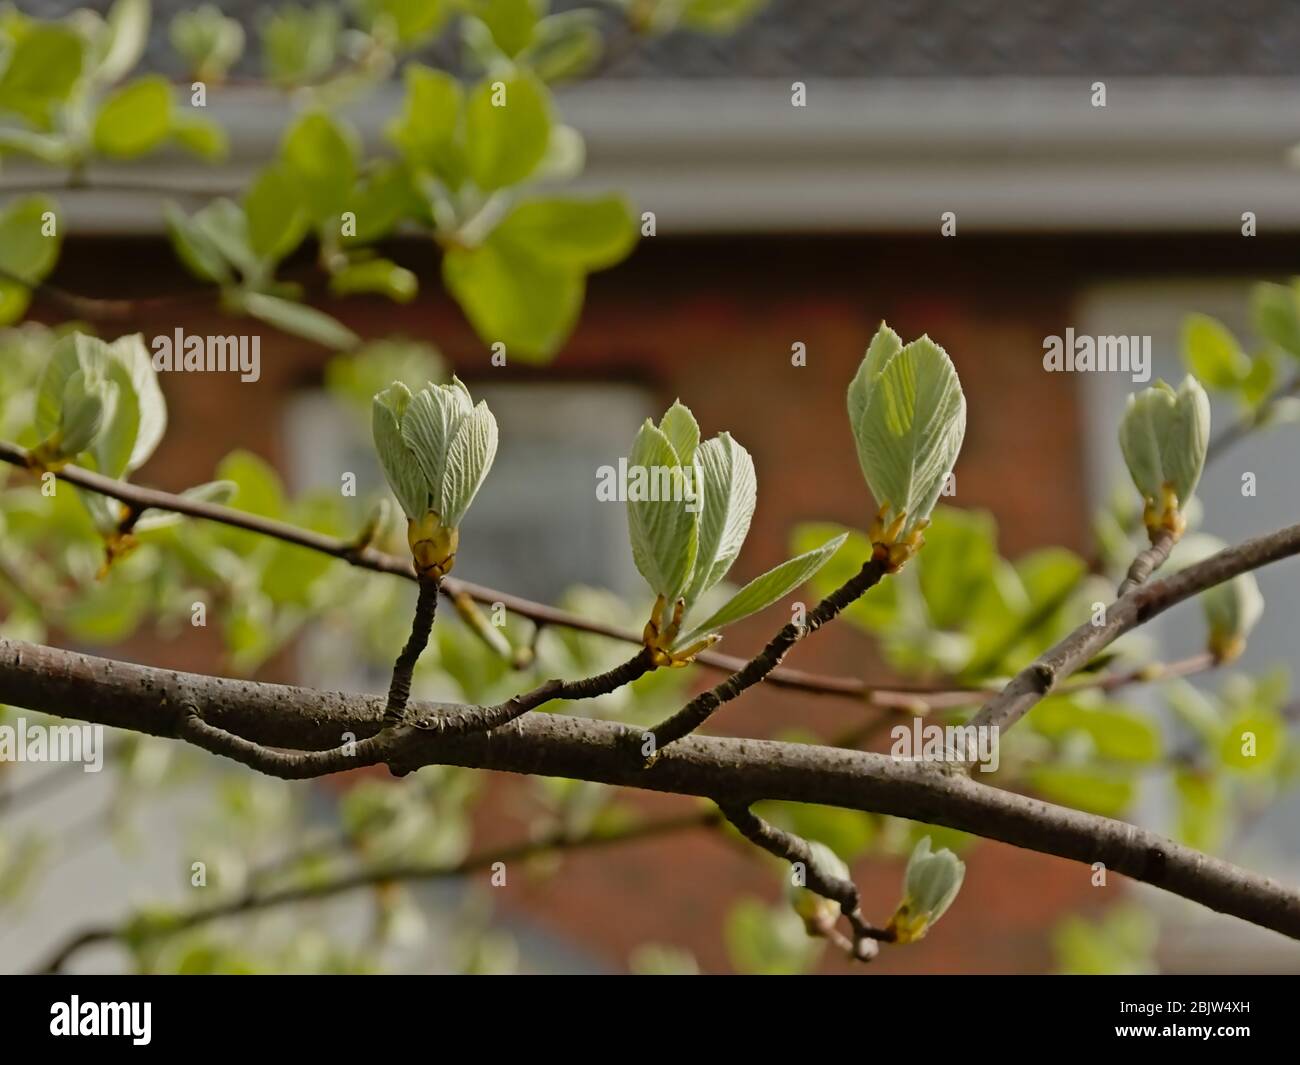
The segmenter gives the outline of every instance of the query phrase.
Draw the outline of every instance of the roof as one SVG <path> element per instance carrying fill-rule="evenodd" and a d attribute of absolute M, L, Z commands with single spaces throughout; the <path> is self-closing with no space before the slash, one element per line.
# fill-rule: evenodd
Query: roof
<path fill-rule="evenodd" d="M 1300 76 L 1300 6 L 1288 0 L 1181 0 L 1177 4 L 1143 0 L 1018 0 L 1014 5 L 992 0 L 769 0 L 763 11 L 732 35 L 680 33 L 622 48 L 617 16 L 610 13 L 616 56 L 600 76 L 627 79 L 766 78 L 819 79 L 1079 76 L 1244 77 Z M 194 6 L 193 0 L 154 0 L 154 19 L 146 67 L 177 74 L 180 66 L 167 41 L 167 25 L 176 13 Z M 80 7 L 105 11 L 111 0 L 26 0 L 22 8 L 42 17 L 60 16 Z M 259 11 L 279 5 L 268 0 L 221 0 L 222 11 L 254 28 Z M 432 50 L 441 61 L 454 65 L 458 49 L 450 33 Z M 591 0 L 556 0 L 554 10 L 593 5 Z M 256 60 L 246 58 L 243 74 L 256 75 Z"/>

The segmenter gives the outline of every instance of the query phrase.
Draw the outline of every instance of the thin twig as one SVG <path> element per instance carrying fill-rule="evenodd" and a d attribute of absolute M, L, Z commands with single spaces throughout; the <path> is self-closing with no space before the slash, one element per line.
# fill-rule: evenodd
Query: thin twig
<path fill-rule="evenodd" d="M 1107 607 L 1102 624 L 1087 621 L 1021 671 L 973 717 L 971 724 L 980 727 L 995 727 L 1004 733 L 1060 682 L 1080 668 L 1116 639 L 1185 599 L 1249 571 L 1300 552 L 1300 524 L 1225 549 L 1166 578 L 1136 587 Z"/>
<path fill-rule="evenodd" d="M 394 665 L 385 710 L 385 720 L 390 725 L 398 724 L 402 720 L 410 693 L 414 670 L 419 658 L 427 646 L 435 619 L 440 580 L 421 577 L 417 579 L 418 595 L 410 635 Z"/>
<path fill-rule="evenodd" d="M 888 560 L 874 555 L 865 562 L 859 572 L 825 598 L 809 613 L 802 625 L 787 623 L 756 656 L 717 686 L 697 696 L 678 712 L 649 730 L 653 738 L 656 753 L 700 727 L 719 707 L 766 678 L 775 670 L 791 647 L 836 617 L 843 609 L 863 595 L 888 572 Z"/>
<path fill-rule="evenodd" d="M 1122 597 L 1134 588 L 1142 584 L 1167 561 L 1178 539 L 1175 533 L 1167 529 L 1159 529 L 1148 546 L 1135 557 L 1118 589 L 1118 596 Z"/>
<path fill-rule="evenodd" d="M 800 837 L 763 821 L 744 803 L 720 802 L 720 808 L 727 819 L 742 835 L 767 852 L 792 864 L 802 863 L 805 887 L 817 894 L 838 903 L 853 932 L 852 956 L 858 960 L 869 961 L 878 953 L 877 941 L 889 940 L 888 933 L 869 924 L 861 914 L 859 893 L 852 881 L 838 876 L 823 867 L 809 843 Z"/>
<path fill-rule="evenodd" d="M 575 838 L 561 829 L 539 840 L 523 842 L 509 847 L 486 849 L 452 864 L 406 864 L 360 870 L 328 881 L 297 885 L 271 891 L 250 891 L 226 902 L 157 921 L 153 926 L 132 921 L 86 929 L 72 936 L 53 952 L 37 971 L 48 973 L 59 972 L 73 955 L 92 944 L 125 939 L 129 935 L 156 938 L 175 934 L 225 918 L 272 909 L 303 902 L 318 901 L 357 890 L 404 882 L 456 878 L 491 869 L 497 862 L 519 862 L 556 850 L 582 850 L 634 842 L 716 824 L 721 820 L 715 811 L 706 810 L 693 814 L 647 821 L 619 831 L 599 831 Z"/>

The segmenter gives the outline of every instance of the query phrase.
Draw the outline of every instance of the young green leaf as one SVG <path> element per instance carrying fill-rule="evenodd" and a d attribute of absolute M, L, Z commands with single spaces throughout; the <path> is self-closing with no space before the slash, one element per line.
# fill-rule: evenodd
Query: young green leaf
<path fill-rule="evenodd" d="M 747 451 L 725 432 L 699 446 L 695 458 L 701 480 L 702 508 L 700 516 L 699 548 L 693 577 L 686 596 L 688 605 L 693 604 L 725 577 L 739 553 L 747 535 L 756 503 L 756 481 L 753 460 Z"/>
<path fill-rule="evenodd" d="M 653 591 L 671 602 L 681 594 L 690 578 L 698 549 L 699 514 L 691 509 L 685 498 L 687 485 L 675 451 L 666 434 L 647 419 L 636 437 L 629 460 L 629 467 L 645 471 L 661 490 L 647 493 L 657 498 L 629 498 L 627 511 L 634 563 Z"/>
<path fill-rule="evenodd" d="M 910 943 L 922 938 L 931 926 L 940 919 L 954 900 L 964 880 L 965 867 L 963 862 L 947 847 L 932 853 L 930 836 L 925 836 L 915 847 L 905 870 L 903 898 L 889 925 L 897 943 Z"/>
<path fill-rule="evenodd" d="M 117 400 L 117 386 L 106 379 L 100 367 L 88 366 L 72 373 L 62 391 L 57 443 L 58 454 L 71 458 L 92 447 L 101 433 L 105 422 L 113 418 Z"/>
<path fill-rule="evenodd" d="M 229 140 L 224 127 L 207 118 L 192 115 L 183 117 L 174 116 L 171 126 L 171 138 L 176 145 L 207 162 L 218 162 L 224 160 L 229 153 Z"/>
<path fill-rule="evenodd" d="M 848 391 L 848 408 L 860 464 L 877 504 L 886 510 L 885 520 L 907 515 L 898 537 L 905 538 L 927 519 L 956 460 L 965 432 L 966 406 L 958 378 L 947 353 L 925 336 L 899 349 L 897 336 L 882 325 Z"/>
<path fill-rule="evenodd" d="M 815 550 L 790 559 L 750 582 L 722 607 L 688 634 L 678 639 L 677 646 L 688 646 L 708 634 L 760 611 L 778 601 L 812 577 L 835 553 L 843 543 L 846 534 L 841 534 Z"/>
<path fill-rule="evenodd" d="M 407 518 L 416 518 L 424 514 L 430 504 L 430 491 L 422 470 L 413 450 L 406 442 L 402 432 L 402 424 L 412 398 L 409 390 L 401 381 L 396 381 L 374 396 L 372 408 L 372 430 L 378 456 L 386 477 Z"/>
<path fill-rule="evenodd" d="M 468 389 L 454 376 L 452 385 L 436 385 L 431 382 L 413 397 L 402 421 L 402 437 L 414 454 L 424 474 L 430 493 L 430 509 L 445 517 L 444 483 L 450 449 L 462 422 L 471 414 L 473 408 Z"/>
<path fill-rule="evenodd" d="M 458 526 L 472 502 L 494 461 L 498 443 L 498 429 L 495 419 L 484 401 L 480 401 L 470 414 L 462 419 L 447 453 L 443 487 L 443 509 L 441 516 L 444 524 L 454 527 Z"/>
<path fill-rule="evenodd" d="M 1210 412 L 1208 397 L 1196 379 L 1189 374 L 1176 393 L 1166 382 L 1158 381 L 1150 388 L 1130 396 L 1119 434 L 1121 449 L 1135 485 L 1149 506 L 1148 526 L 1168 522 L 1178 523 L 1176 515 L 1185 509 L 1193 494 L 1203 467 L 1209 438 Z M 1171 491 L 1175 498 L 1171 501 L 1166 498 Z"/>
<path fill-rule="evenodd" d="M 107 405 L 91 451 L 97 471 L 119 478 L 137 469 L 153 454 L 165 431 L 167 419 L 166 406 L 141 334 L 123 337 L 111 344 L 85 334 L 75 333 L 63 337 L 54 347 L 37 392 L 35 420 L 37 432 L 47 436 L 60 424 L 68 382 L 79 372 L 113 384 L 113 401 Z"/>
<path fill-rule="evenodd" d="M 660 427 L 673 447 L 679 465 L 686 467 L 692 464 L 700 439 L 699 427 L 691 411 L 677 399 L 660 420 Z"/>

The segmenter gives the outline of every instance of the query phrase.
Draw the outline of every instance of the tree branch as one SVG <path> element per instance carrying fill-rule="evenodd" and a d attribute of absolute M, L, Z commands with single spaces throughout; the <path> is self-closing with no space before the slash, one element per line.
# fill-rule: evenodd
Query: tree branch
<path fill-rule="evenodd" d="M 1176 534 L 1167 529 L 1160 529 L 1148 547 L 1136 556 L 1118 590 L 1118 594 L 1121 598 L 1134 588 L 1146 582 L 1154 572 L 1165 563 L 1177 542 Z"/>
<path fill-rule="evenodd" d="M 845 608 L 877 583 L 888 571 L 888 558 L 872 556 L 852 578 L 825 598 L 810 612 L 802 625 L 787 623 L 769 642 L 760 653 L 714 688 L 698 695 L 677 713 L 649 730 L 654 739 L 656 753 L 697 729 L 722 705 L 769 676 L 778 666 L 791 647 L 833 619 Z"/>
<path fill-rule="evenodd" d="M 851 955 L 858 960 L 869 961 L 878 954 L 878 941 L 890 938 L 887 933 L 870 925 L 861 914 L 859 893 L 852 881 L 838 876 L 824 868 L 807 841 L 766 822 L 753 813 L 746 804 L 728 803 L 719 807 L 727 819 L 740 833 L 760 848 L 792 864 L 801 863 L 805 874 L 805 882 L 808 889 L 825 898 L 838 903 L 853 932 L 853 939 L 850 948 Z"/>
<path fill-rule="evenodd" d="M 1101 862 L 1111 871 L 1137 879 L 1300 940 L 1300 893 L 1275 881 L 1202 854 L 1135 826 L 996 789 L 931 763 L 896 760 L 884 755 L 810 745 L 689 735 L 646 768 L 626 758 L 628 739 L 637 732 L 617 723 L 547 714 L 526 716 L 492 732 L 455 737 L 407 729 L 395 767 L 401 773 L 430 763 L 568 778 L 746 804 L 765 799 L 821 804 L 892 815 L 947 827 L 1088 864 Z M 176 736 L 180 706 L 190 699 L 208 724 L 266 746 L 332 749 L 345 731 L 366 738 L 381 731 L 384 702 L 378 698 L 172 672 L 0 638 L 0 701 L 50 714 L 161 736 Z M 1132 594 L 1131 601 L 1178 580 L 1181 598 L 1194 594 L 1197 570 L 1218 565 L 1221 555 Z M 423 712 L 458 714 L 462 706 L 415 704 Z M 1261 555 L 1280 557 L 1275 546 Z"/>
<path fill-rule="evenodd" d="M 552 700 L 584 700 L 613 692 L 656 669 L 650 649 L 642 648 L 636 655 L 605 673 L 575 681 L 549 679 L 533 689 L 493 706 L 464 706 L 453 714 L 442 712 L 427 721 L 415 719 L 408 722 L 412 727 L 447 736 L 489 731 L 500 727 Z"/>
<path fill-rule="evenodd" d="M 1196 564 L 1154 583 L 1138 586 L 1108 606 L 1102 625 L 1086 622 L 1020 672 L 972 718 L 971 725 L 997 728 L 1001 733 L 1010 728 L 1062 680 L 1069 676 L 1117 638 L 1176 604 L 1240 574 L 1300 553 L 1300 524 L 1225 549 Z"/>
<path fill-rule="evenodd" d="M 394 665 L 385 711 L 385 720 L 391 725 L 400 723 L 409 698 L 414 669 L 429 640 L 435 619 L 440 580 L 417 577 L 418 595 L 410 635 Z"/>

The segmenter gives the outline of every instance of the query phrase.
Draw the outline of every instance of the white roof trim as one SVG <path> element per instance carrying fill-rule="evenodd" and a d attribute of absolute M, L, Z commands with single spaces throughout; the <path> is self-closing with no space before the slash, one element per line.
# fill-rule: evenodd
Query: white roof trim
<path fill-rule="evenodd" d="M 781 81 L 599 82 L 560 90 L 562 114 L 588 138 L 588 167 L 579 189 L 627 191 L 642 210 L 656 211 L 659 234 L 806 231 L 833 232 L 938 232 L 940 213 L 956 211 L 959 231 L 1100 230 L 1239 232 L 1242 211 L 1255 211 L 1261 230 L 1300 231 L 1300 172 L 1287 165 L 1286 152 L 1300 140 L 1300 83 L 1285 79 L 1107 80 L 1107 107 L 1092 107 L 1090 80 L 810 80 L 804 109 L 790 106 L 791 84 Z M 113 178 L 237 188 L 272 151 L 288 114 L 284 100 L 259 91 L 212 92 L 209 113 L 233 132 L 233 159 L 216 168 L 175 157 L 112 170 Z M 102 232 L 154 232 L 161 228 L 158 199 L 129 193 L 61 192 L 75 230 Z M 350 111 L 353 121 L 373 143 L 396 104 L 392 86 Z M 0 188 L 42 174 L 12 164 L 0 178 Z"/>

